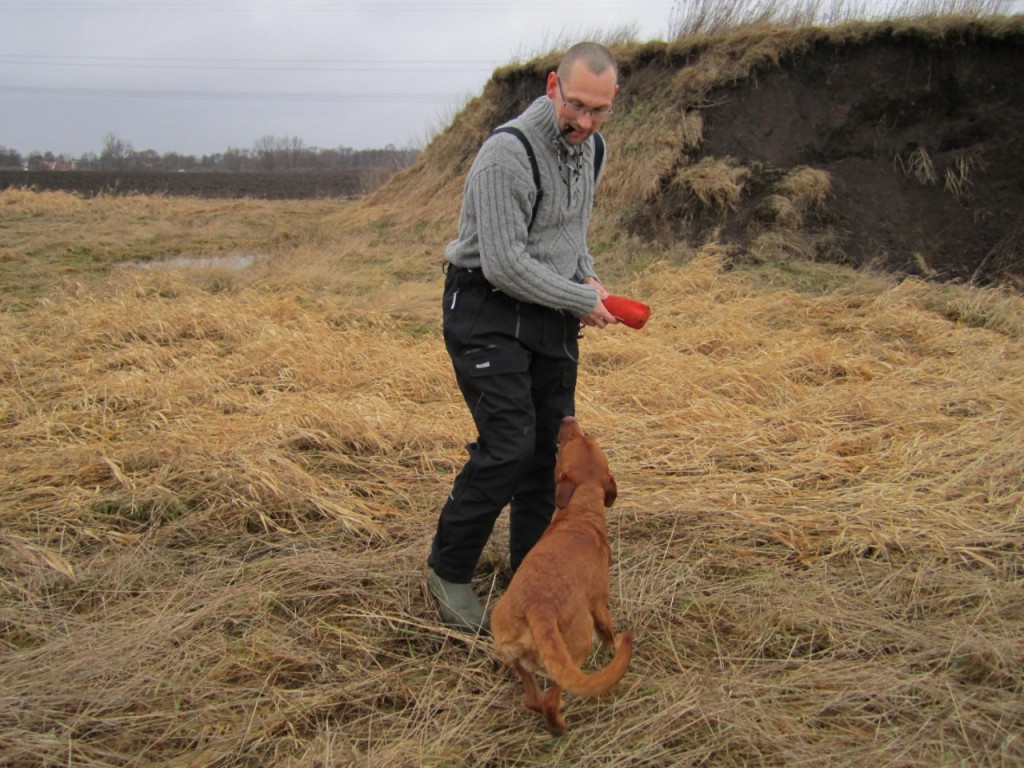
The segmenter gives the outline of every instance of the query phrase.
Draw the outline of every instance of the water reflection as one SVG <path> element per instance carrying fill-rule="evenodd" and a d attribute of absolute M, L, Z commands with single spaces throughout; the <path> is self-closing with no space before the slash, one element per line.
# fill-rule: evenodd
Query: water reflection
<path fill-rule="evenodd" d="M 137 261 L 125 263 L 124 267 L 143 269 L 214 269 L 243 270 L 271 259 L 269 254 L 234 253 L 230 254 L 207 256 L 179 256 L 149 261 Z"/>

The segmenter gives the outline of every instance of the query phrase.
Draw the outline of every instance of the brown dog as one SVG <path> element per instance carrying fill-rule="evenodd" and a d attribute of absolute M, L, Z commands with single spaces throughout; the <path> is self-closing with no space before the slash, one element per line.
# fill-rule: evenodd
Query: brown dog
<path fill-rule="evenodd" d="M 497 658 L 517 671 L 525 688 L 525 706 L 544 715 L 549 730 L 560 735 L 567 725 L 562 714 L 562 689 L 586 697 L 597 697 L 615 685 L 625 673 L 631 659 L 633 636 L 629 631 L 616 638 L 608 608 L 609 588 L 608 572 L 611 560 L 603 508 L 612 506 L 618 491 L 604 454 L 594 439 L 585 436 L 574 418 L 566 417 L 560 425 L 556 471 L 556 510 L 551 524 L 520 565 L 504 595 L 497 602 L 491 616 L 491 630 Z M 605 647 L 615 648 L 615 655 L 604 669 L 589 675 L 580 670 L 590 651 L 595 627 Z M 552 682 L 546 694 L 542 694 L 535 674 L 543 670 Z"/>

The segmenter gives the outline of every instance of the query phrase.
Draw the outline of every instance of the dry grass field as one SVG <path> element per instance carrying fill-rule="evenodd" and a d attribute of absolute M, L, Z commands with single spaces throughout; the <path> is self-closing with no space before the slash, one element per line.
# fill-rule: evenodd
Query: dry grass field
<path fill-rule="evenodd" d="M 605 701 L 569 701 L 570 734 L 553 740 L 521 705 L 518 681 L 494 668 L 487 643 L 454 636 L 441 626 L 424 593 L 425 558 L 436 514 L 471 432 L 438 335 L 438 238 L 379 226 L 365 205 L 308 203 L 320 216 L 299 216 L 293 204 L 242 201 L 206 234 L 211 241 L 231 240 L 237 219 L 263 222 L 262 259 L 247 267 L 129 268 L 59 280 L 43 297 L 0 314 L 0 547 L 0 763 L 13 766 L 476 765 L 1020 765 L 1024 757 L 1022 522 L 1024 495 L 1024 315 L 1020 298 L 999 291 L 892 279 L 821 264 L 724 270 L 714 251 L 634 252 L 644 269 L 613 274 L 610 285 L 650 301 L 656 314 L 642 332 L 620 327 L 586 334 L 578 416 L 608 451 L 621 491 L 609 521 L 614 546 L 613 615 L 638 635 L 637 655 L 625 680 Z M 111 247 L 130 252 L 134 228 L 198 232 L 208 203 L 146 198 L 78 200 L 62 193 L 3 193 L 7 241 L 34 248 L 69 231 L 128 233 Z M 478 572 L 481 591 L 500 590 L 508 568 L 498 532 Z"/>
<path fill-rule="evenodd" d="M 585 333 L 577 416 L 605 448 L 618 481 L 619 499 L 610 511 L 612 615 L 637 635 L 634 659 L 623 681 L 599 702 L 567 699 L 568 734 L 553 739 L 522 705 L 519 681 L 495 666 L 487 642 L 446 631 L 425 593 L 425 561 L 438 510 L 473 435 L 440 339 L 441 251 L 453 232 L 459 172 L 494 110 L 493 92 L 472 104 L 411 169 L 365 201 L 276 201 L 97 196 L 15 190 L 0 191 L 0 764 L 12 766 L 737 766 L 1024 766 L 1024 301 L 1015 288 L 932 282 L 798 257 L 802 222 L 828 197 L 821 173 L 794 170 L 776 185 L 778 220 L 756 258 L 736 260 L 726 240 L 666 243 L 623 233 L 614 216 L 616 200 L 644 199 L 625 159 L 610 170 L 592 242 L 607 287 L 649 301 L 654 315 L 642 332 L 620 327 Z M 712 200 L 740 177 L 734 164 L 711 186 L 713 163 L 695 159 L 689 172 L 668 163 L 664 172 Z M 502 522 L 477 571 L 478 591 L 494 600 L 508 579 Z M 618 129 L 619 154 L 657 165 L 657 129 L 648 137 Z M 688 147 L 702 142 L 695 117 L 672 136 Z"/>

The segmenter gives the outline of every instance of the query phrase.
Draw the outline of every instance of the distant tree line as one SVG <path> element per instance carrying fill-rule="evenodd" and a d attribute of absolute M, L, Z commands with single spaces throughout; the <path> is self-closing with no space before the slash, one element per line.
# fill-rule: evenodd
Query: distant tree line
<path fill-rule="evenodd" d="M 112 133 L 104 137 L 101 153 L 87 152 L 78 157 L 55 155 L 51 152 L 34 152 L 24 157 L 17 151 L 0 145 L 0 169 L 53 170 L 152 171 L 305 171 L 328 172 L 338 170 L 379 168 L 394 170 L 412 164 L 420 150 L 397 148 L 390 144 L 380 149 L 358 150 L 342 146 L 330 149 L 308 147 L 299 137 L 280 137 L 266 135 L 257 140 L 251 149 L 229 148 L 223 152 L 198 157 L 171 152 L 160 154 L 153 150 L 136 151 L 129 142 Z"/>

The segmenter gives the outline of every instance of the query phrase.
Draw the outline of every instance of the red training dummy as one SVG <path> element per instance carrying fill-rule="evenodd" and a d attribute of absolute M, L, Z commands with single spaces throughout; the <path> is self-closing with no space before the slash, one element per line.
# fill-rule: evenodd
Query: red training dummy
<path fill-rule="evenodd" d="M 639 329 L 645 325 L 651 314 L 650 306 L 637 300 L 617 295 L 610 295 L 602 301 L 608 312 L 630 328 Z"/>

